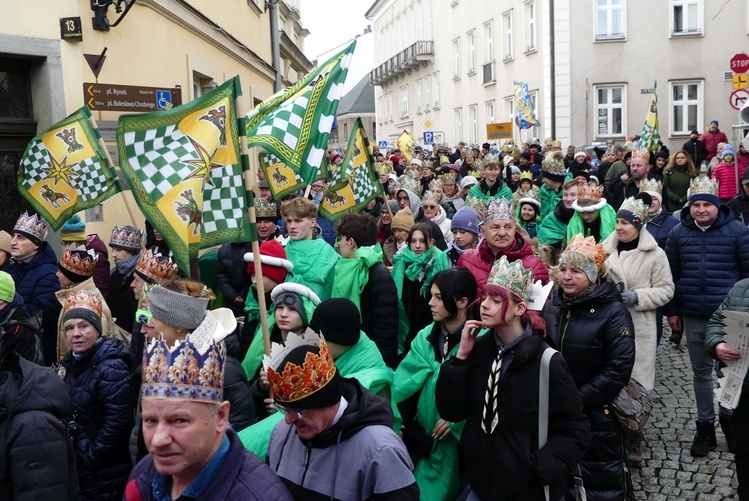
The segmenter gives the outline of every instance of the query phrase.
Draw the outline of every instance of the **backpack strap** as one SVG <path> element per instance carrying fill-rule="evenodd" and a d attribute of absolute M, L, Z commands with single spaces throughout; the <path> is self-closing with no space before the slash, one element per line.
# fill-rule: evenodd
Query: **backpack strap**
<path fill-rule="evenodd" d="M 544 351 L 541 360 L 539 372 L 539 397 L 538 414 L 539 418 L 538 425 L 538 445 L 540 450 L 546 444 L 548 437 L 549 398 L 549 383 L 550 361 L 552 357 L 557 351 L 548 346 Z M 549 501 L 549 486 L 545 484 L 544 489 L 545 500 Z"/>

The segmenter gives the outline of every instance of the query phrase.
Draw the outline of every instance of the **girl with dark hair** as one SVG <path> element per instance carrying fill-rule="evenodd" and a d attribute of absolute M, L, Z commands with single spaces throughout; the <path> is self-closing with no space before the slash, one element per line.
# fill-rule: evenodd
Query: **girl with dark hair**
<path fill-rule="evenodd" d="M 452 500 L 457 497 L 459 486 L 459 445 L 460 435 L 464 422 L 452 423 L 440 418 L 437 412 L 435 397 L 435 387 L 440 367 L 444 361 L 456 355 L 462 330 L 473 309 L 477 287 L 474 276 L 466 268 L 455 268 L 437 273 L 431 282 L 429 306 L 434 321 L 416 335 L 407 354 L 396 370 L 392 395 L 393 401 L 397 404 L 403 420 L 402 435 L 414 464 L 414 475 L 421 492 L 422 499 L 439 500 Z"/>
<path fill-rule="evenodd" d="M 539 430 L 539 375 L 542 357 L 548 347 L 544 323 L 537 312 L 528 310 L 528 304 L 543 304 L 545 300 L 537 296 L 532 303 L 533 269 L 525 269 L 519 260 L 511 263 L 503 256 L 494 263 L 485 288 L 481 304 L 481 320 L 466 320 L 455 355 L 441 365 L 436 384 L 436 405 L 441 418 L 454 424 L 465 420 L 461 443 L 470 454 L 465 455 L 469 487 L 460 499 L 528 500 L 560 499 L 565 495 L 568 475 L 582 457 L 589 444 L 590 425 L 582 409 L 582 399 L 562 357 L 553 351 L 548 368 L 548 441 L 540 445 Z"/>
<path fill-rule="evenodd" d="M 416 223 L 410 230 L 407 241 L 409 246 L 394 256 L 394 264 L 392 274 L 397 289 L 399 305 L 399 329 L 398 352 L 401 359 L 408 350 L 412 340 L 420 330 L 427 326 L 432 320 L 430 307 L 426 298 L 430 282 L 437 273 L 451 267 L 446 254 L 435 246 L 431 226 L 426 223 Z"/>

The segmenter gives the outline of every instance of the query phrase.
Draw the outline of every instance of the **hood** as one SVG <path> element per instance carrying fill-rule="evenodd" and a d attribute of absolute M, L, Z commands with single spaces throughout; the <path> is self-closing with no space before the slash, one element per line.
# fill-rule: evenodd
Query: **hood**
<path fill-rule="evenodd" d="M 711 227 L 719 227 L 734 219 L 735 219 L 734 214 L 727 205 L 721 204 L 717 218 Z M 696 224 L 690 213 L 690 204 L 680 210 L 680 221 L 683 225 L 693 229 L 698 229 Z"/>
<path fill-rule="evenodd" d="M 0 393 L 0 419 L 26 411 L 37 410 L 47 411 L 59 418 L 67 421 L 70 414 L 70 402 L 63 380 L 53 371 L 47 368 L 39 366 L 20 357 L 15 353 L 9 353 L 3 362 L 2 371 L 8 376 Z"/>
<path fill-rule="evenodd" d="M 421 207 L 421 201 L 418 195 L 416 195 L 413 191 L 403 188 L 399 188 L 398 192 L 402 191 L 406 192 L 409 198 L 410 209 L 415 218 L 419 212 Z M 397 198 L 397 191 L 396 196 Z"/>
<path fill-rule="evenodd" d="M 14 311 L 18 308 L 24 305 L 23 297 L 16 292 L 12 301 L 6 305 L 7 306 L 0 311 L 0 323 L 4 323 L 7 319 L 12 318 Z"/>
<path fill-rule="evenodd" d="M 446 218 L 446 213 L 444 209 L 443 209 L 441 205 L 438 205 L 438 211 L 437 215 L 431 220 L 434 222 L 438 225 L 441 225 Z"/>
<path fill-rule="evenodd" d="M 500 252 L 499 256 L 504 255 L 511 262 L 533 254 L 533 250 L 529 242 L 518 232 L 516 232 L 515 239 L 515 244 L 509 249 Z M 494 262 L 495 256 L 484 238 L 482 239 L 478 247 L 482 260 L 487 261 Z"/>
<path fill-rule="evenodd" d="M 592 290 L 575 298 L 569 300 L 565 300 L 561 287 L 557 287 L 552 299 L 552 304 L 558 308 L 585 309 L 601 304 L 611 302 L 622 302 L 622 297 L 616 286 L 612 280 L 607 277 L 600 282 L 599 285 Z"/>
<path fill-rule="evenodd" d="M 367 426 L 376 425 L 381 425 L 393 428 L 393 413 L 387 401 L 366 390 L 356 379 L 342 378 L 343 389 L 342 394 L 349 404 L 341 418 L 334 426 L 312 440 L 312 446 L 318 448 L 324 448 L 332 446 L 349 438 Z"/>

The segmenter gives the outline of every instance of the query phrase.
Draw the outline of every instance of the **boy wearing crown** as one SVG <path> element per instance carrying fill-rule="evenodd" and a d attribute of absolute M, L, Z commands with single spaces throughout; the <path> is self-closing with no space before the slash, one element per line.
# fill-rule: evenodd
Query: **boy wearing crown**
<path fill-rule="evenodd" d="M 574 236 L 580 234 L 585 237 L 592 236 L 596 242 L 603 242 L 616 228 L 616 213 L 602 196 L 604 188 L 593 183 L 579 185 L 577 200 L 573 204 L 575 213 L 570 220 L 567 228 L 566 241 L 570 242 Z"/>
<path fill-rule="evenodd" d="M 277 424 L 273 431 L 268 449 L 268 463 L 284 482 L 295 499 L 329 499 L 351 500 L 382 499 L 419 500 L 419 490 L 412 472 L 413 466 L 405 447 L 393 430 L 393 415 L 389 403 L 366 389 L 355 379 L 343 379 L 335 366 L 329 345 L 315 333 L 308 331 L 303 337 L 290 333 L 284 345 L 274 344 L 270 356 L 263 359 L 277 407 L 284 415 L 284 421 Z"/>
<path fill-rule="evenodd" d="M 47 233 L 47 224 L 37 214 L 30 215 L 25 211 L 19 218 L 13 230 L 10 248 L 12 258 L 10 264 L 3 268 L 14 280 L 17 293 L 23 298 L 25 307 L 30 314 L 41 313 L 43 330 L 42 345 L 44 353 L 44 361 L 46 365 L 56 362 L 57 319 L 60 312 L 60 304 L 54 294 L 61 288 L 57 275 L 57 259 L 53 250 L 45 240 Z"/>
<path fill-rule="evenodd" d="M 119 327 L 128 332 L 132 329 L 137 307 L 137 301 L 130 286 L 134 278 L 134 271 L 141 257 L 143 232 L 131 226 L 125 226 L 121 229 L 115 226 L 112 232 L 109 244 L 112 249 L 112 256 L 115 266 L 110 278 L 110 290 L 105 298 L 111 309 L 113 318 Z"/>
<path fill-rule="evenodd" d="M 664 312 L 672 329 L 676 331 L 684 330 L 693 373 L 693 382 L 697 411 L 696 433 L 691 449 L 691 456 L 704 457 L 717 445 L 714 424 L 715 420 L 713 384 L 713 360 L 705 348 L 705 329 L 708 321 L 737 281 L 749 277 L 749 228 L 735 219 L 730 209 L 722 204 L 718 196 L 718 182 L 713 179 L 698 177 L 691 181 L 688 206 L 682 209 L 680 223 L 670 233 L 665 248 L 676 288 L 674 299 L 665 307 Z M 729 414 L 721 413 L 720 422 L 730 448 L 733 448 L 733 432 Z"/>

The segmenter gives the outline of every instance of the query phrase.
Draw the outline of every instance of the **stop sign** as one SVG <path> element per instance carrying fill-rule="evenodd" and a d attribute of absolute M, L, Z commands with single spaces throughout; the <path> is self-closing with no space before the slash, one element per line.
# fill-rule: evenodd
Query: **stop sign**
<path fill-rule="evenodd" d="M 731 58 L 730 63 L 731 70 L 735 73 L 740 73 L 738 74 L 746 73 L 749 69 L 749 56 L 745 53 L 737 54 Z"/>

